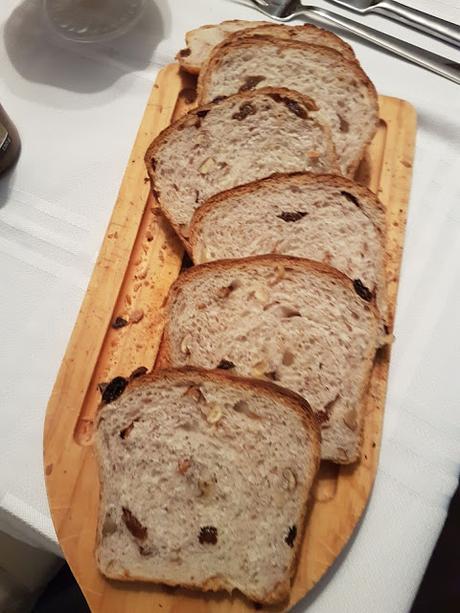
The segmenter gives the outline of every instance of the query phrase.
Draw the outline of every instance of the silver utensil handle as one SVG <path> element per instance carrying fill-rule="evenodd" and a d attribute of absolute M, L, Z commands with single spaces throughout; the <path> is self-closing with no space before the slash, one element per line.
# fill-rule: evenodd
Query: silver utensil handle
<path fill-rule="evenodd" d="M 318 7 L 308 7 L 305 11 L 299 10 L 299 14 L 304 14 L 308 17 L 313 13 L 320 16 L 328 22 L 335 24 L 354 34 L 360 38 L 369 41 L 373 44 L 442 76 L 460 85 L 460 63 L 436 54 L 417 46 L 411 44 L 379 31 L 360 24 L 343 16 Z"/>
<path fill-rule="evenodd" d="M 423 32 L 441 39 L 446 42 L 455 46 L 460 47 L 460 26 L 449 22 L 416 9 L 404 5 L 398 2 L 391 0 L 382 0 L 377 5 L 373 7 L 373 12 L 382 14 L 391 18 L 398 20 L 404 24 L 422 31 Z"/>

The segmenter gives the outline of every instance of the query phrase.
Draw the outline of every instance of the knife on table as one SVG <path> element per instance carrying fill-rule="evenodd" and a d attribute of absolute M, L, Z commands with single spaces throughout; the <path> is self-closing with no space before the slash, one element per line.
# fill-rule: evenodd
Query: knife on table
<path fill-rule="evenodd" d="M 429 14 L 392 0 L 325 0 L 342 7 L 349 9 L 362 15 L 371 14 L 378 14 L 400 22 L 405 25 L 460 48 L 460 26 Z"/>

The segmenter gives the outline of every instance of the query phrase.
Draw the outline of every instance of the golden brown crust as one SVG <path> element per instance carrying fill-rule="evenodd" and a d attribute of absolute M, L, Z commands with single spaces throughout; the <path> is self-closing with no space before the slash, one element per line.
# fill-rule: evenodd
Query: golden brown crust
<path fill-rule="evenodd" d="M 185 62 L 184 62 L 183 58 L 180 58 L 179 55 L 180 52 L 178 52 L 175 57 L 175 60 L 180 64 L 181 68 L 187 72 L 192 75 L 198 76 L 198 75 L 200 71 L 200 67 L 195 65 L 189 64 Z"/>
<path fill-rule="evenodd" d="M 246 184 L 241 185 L 218 193 L 207 200 L 195 211 L 190 225 L 189 240 L 193 255 L 193 251 L 196 245 L 196 235 L 199 229 L 199 226 L 206 215 L 229 197 L 234 196 L 243 196 L 249 193 L 253 193 L 258 187 L 269 187 L 272 185 L 278 187 L 283 180 L 289 181 L 289 184 L 304 185 L 309 185 L 319 183 L 331 187 L 348 190 L 363 200 L 370 200 L 375 207 L 385 216 L 385 208 L 375 195 L 368 188 L 340 175 L 326 174 L 317 174 L 309 172 L 295 172 L 293 173 L 276 173 L 268 177 Z M 375 224 L 375 220 L 371 219 L 380 235 L 384 235 L 385 229 L 382 225 Z M 360 203 L 356 204 L 361 208 Z M 366 210 L 362 209 L 365 214 Z"/>
<path fill-rule="evenodd" d="M 188 269 L 182 273 L 171 287 L 167 300 L 165 312 L 168 314 L 170 306 L 177 292 L 181 291 L 182 287 L 187 280 L 201 274 L 206 270 L 217 271 L 235 268 L 243 269 L 247 266 L 255 265 L 265 265 L 271 268 L 277 265 L 294 268 L 303 272 L 315 272 L 324 273 L 337 280 L 354 291 L 353 281 L 343 273 L 327 264 L 303 258 L 293 256 L 274 254 L 260 255 L 250 256 L 238 259 L 226 259 L 200 264 Z M 377 320 L 378 318 L 378 312 L 374 304 L 371 302 L 366 304 L 368 304 Z M 168 317 L 166 314 L 167 319 L 165 329 L 168 325 Z"/>
<path fill-rule="evenodd" d="M 359 415 L 360 421 L 356 439 L 355 454 L 351 456 L 348 456 L 347 460 L 337 458 L 333 460 L 335 464 L 348 465 L 356 462 L 361 459 L 362 448 L 364 437 L 364 430 L 365 410 L 366 406 L 365 401 L 372 375 L 373 365 L 376 354 L 376 348 L 368 347 L 368 353 L 363 358 L 363 365 L 367 363 L 367 377 L 363 377 L 363 379 L 359 395 L 359 399 L 357 404 L 360 408 Z"/>
<path fill-rule="evenodd" d="M 277 37 L 273 32 L 273 28 L 282 29 L 289 34 L 292 40 L 296 40 L 297 34 L 307 30 L 319 34 L 324 40 L 324 46 L 339 51 L 332 43 L 336 43 L 341 49 L 340 53 L 349 59 L 358 62 L 353 49 L 347 42 L 332 32 L 323 28 L 307 23 L 296 26 L 291 26 L 260 21 L 254 21 L 252 25 L 248 25 L 248 22 L 243 20 L 227 20 L 217 24 L 208 24 L 187 32 L 185 36 L 186 45 L 186 49 L 190 49 L 192 35 L 199 31 L 222 28 L 229 24 L 237 23 L 241 24 L 241 29 L 234 31 L 224 31 L 224 38 L 222 42 L 232 40 L 241 37 L 255 35 L 268 35 L 264 30 L 270 31 L 272 36 Z M 203 66 L 190 63 L 187 56 L 184 57 L 180 50 L 174 58 L 180 63 L 182 68 L 192 74 L 198 75 Z M 215 47 L 211 46 L 209 51 L 212 53 Z"/>
<path fill-rule="evenodd" d="M 154 366 L 154 371 L 156 371 L 168 368 L 169 364 L 168 363 L 165 349 L 164 336 L 162 336 L 155 361 Z"/>
<path fill-rule="evenodd" d="M 368 207 L 361 207 L 359 201 L 357 204 L 373 224 L 382 239 L 383 260 L 382 273 L 379 277 L 379 303 L 383 322 L 388 326 L 388 304 L 386 272 L 387 268 L 386 263 L 388 256 L 385 248 L 386 226 L 386 208 L 373 192 L 366 187 L 340 175 L 326 174 L 318 174 L 307 172 L 295 172 L 293 173 L 276 173 L 268 177 L 221 192 L 213 196 L 203 203 L 194 213 L 189 229 L 189 243 L 192 260 L 197 243 L 197 238 L 203 218 L 213 209 L 218 207 L 220 203 L 232 196 L 243 196 L 254 191 L 259 187 L 279 186 L 280 182 L 285 180 L 298 186 L 313 184 L 319 182 L 327 186 L 345 190 L 356 196 L 361 200 L 375 207 L 378 211 L 380 219 L 376 219 L 368 214 Z"/>
<path fill-rule="evenodd" d="M 326 264 L 296 257 L 270 254 L 266 255 L 252 256 L 235 260 L 219 260 L 194 266 L 183 273 L 171 287 L 166 307 L 166 324 L 164 330 L 162 342 L 162 354 L 161 358 L 163 366 L 171 366 L 171 343 L 169 335 L 169 313 L 176 296 L 181 290 L 188 279 L 201 275 L 203 271 L 217 271 L 237 267 L 241 270 L 246 266 L 257 264 L 266 265 L 272 268 L 276 265 L 294 268 L 303 271 L 317 272 L 321 274 L 327 274 L 355 292 L 353 281 L 344 274 Z M 366 393 L 376 349 L 373 345 L 369 344 L 368 353 L 363 359 L 363 370 L 367 371 L 368 376 L 364 377 L 360 394 L 361 402 L 359 406 L 363 406 L 362 402 Z M 355 455 L 346 459 L 335 458 L 333 461 L 339 464 L 350 464 L 359 459 L 361 453 L 362 439 L 362 426 L 364 418 L 364 408 L 359 414 L 361 422 L 361 428 L 357 442 Z M 379 323 L 379 313 L 373 301 L 367 304 L 375 317 L 376 336 Z M 266 385 L 271 385 L 266 381 L 260 381 Z"/>
<path fill-rule="evenodd" d="M 367 88 L 370 98 L 373 102 L 376 117 L 378 117 L 378 97 L 375 87 L 357 61 L 344 57 L 340 52 L 328 47 L 291 40 L 260 35 L 247 35 L 225 40 L 215 47 L 208 60 L 199 73 L 197 88 L 198 105 L 202 103 L 207 99 L 207 89 L 212 73 L 222 62 L 228 52 L 236 48 L 250 48 L 256 45 L 262 46 L 266 44 L 273 45 L 281 49 L 289 48 L 306 50 L 320 58 L 324 57 L 331 59 L 335 66 L 342 66 L 352 72 L 356 78 Z M 362 154 L 349 164 L 347 171 L 349 175 L 353 176 L 362 158 Z M 375 133 L 377 126 L 377 121 L 374 131 L 364 144 L 362 150 L 369 145 Z"/>
<path fill-rule="evenodd" d="M 278 39 L 276 35 L 265 32 L 274 28 L 282 28 L 289 32 L 291 38 L 279 37 L 283 40 L 290 40 L 304 43 L 305 44 L 314 44 L 323 46 L 334 50 L 350 60 L 358 63 L 353 48 L 344 40 L 332 32 L 313 24 L 305 23 L 301 25 L 293 26 L 271 23 L 267 22 L 251 28 L 246 28 L 230 33 L 223 42 L 229 42 L 236 39 L 251 36 L 271 36 Z M 311 43 L 304 40 L 295 39 L 297 33 L 302 31 L 309 30 L 312 32 L 316 32 L 322 36 L 325 41 L 333 41 L 339 44 L 343 51 L 340 51 L 336 48 L 327 44 L 321 45 L 321 43 Z"/>
<path fill-rule="evenodd" d="M 130 382 L 123 392 L 122 396 L 130 391 L 147 386 L 152 382 L 159 380 L 166 380 L 172 384 L 185 382 L 198 385 L 204 381 L 210 381 L 216 383 L 226 383 L 243 390 L 257 391 L 258 395 L 265 395 L 272 399 L 282 402 L 296 412 L 302 421 L 312 450 L 311 455 L 312 461 L 305 489 L 310 490 L 315 476 L 319 468 L 321 440 L 320 427 L 312 410 L 306 400 L 296 393 L 281 387 L 271 382 L 241 377 L 217 370 L 207 370 L 195 367 L 183 367 L 174 369 L 154 370 Z M 245 595 L 249 598 L 264 604 L 273 604 L 283 601 L 288 597 L 290 589 L 290 582 L 295 572 L 304 534 L 307 506 L 305 505 L 299 520 L 299 534 L 295 544 L 295 550 L 286 579 L 277 584 L 269 593 L 262 595 L 245 590 Z M 237 586 L 231 584 L 222 577 L 211 577 L 203 583 L 183 583 L 171 582 L 167 578 L 159 577 L 155 579 L 147 579 L 151 582 L 192 589 L 211 591 L 225 590 L 231 593 Z M 106 569 L 100 569 L 107 578 L 126 581 L 146 581 L 145 577 L 131 575 L 125 572 L 110 572 Z M 99 545 L 99 537 L 101 526 L 101 516 L 98 523 L 96 550 Z M 104 483 L 101 482 L 101 497 Z"/>
<path fill-rule="evenodd" d="M 243 377 L 216 369 L 206 369 L 194 366 L 186 366 L 174 368 L 170 366 L 170 362 L 168 358 L 167 341 L 163 336 L 160 348 L 162 353 L 161 368 L 157 366 L 158 362 L 158 356 L 155 369 L 128 382 L 120 397 L 133 390 L 144 387 L 148 384 L 157 380 L 168 378 L 173 382 L 187 377 L 191 380 L 196 379 L 194 382 L 206 380 L 214 382 L 232 383 L 237 387 L 252 391 L 256 387 L 261 393 L 265 393 L 272 397 L 277 397 L 281 400 L 288 403 L 301 417 L 309 432 L 313 431 L 318 439 L 318 445 L 320 438 L 320 428 L 316 417 L 306 399 L 295 392 L 269 381 L 248 377 Z M 101 404 L 100 409 L 107 405 Z"/>
<path fill-rule="evenodd" d="M 243 269 L 247 266 L 255 265 L 265 265 L 271 268 L 275 266 L 293 267 L 304 272 L 317 272 L 321 274 L 327 274 L 355 292 L 353 281 L 342 272 L 324 263 L 294 256 L 273 254 L 250 256 L 237 259 L 223 259 L 196 265 L 182 273 L 170 288 L 165 308 L 166 320 L 164 331 L 161 343 L 161 365 L 171 365 L 170 354 L 170 344 L 168 336 L 169 328 L 169 313 L 176 296 L 182 289 L 187 280 L 196 276 L 200 276 L 205 270 L 217 271 L 235 268 Z M 377 321 L 379 320 L 379 313 L 374 300 L 367 303 Z"/>
<path fill-rule="evenodd" d="M 196 116 L 206 110 L 211 110 L 220 104 L 224 103 L 229 97 L 233 100 L 240 100 L 250 99 L 265 94 L 275 94 L 286 95 L 295 99 L 306 106 L 308 110 L 317 110 L 315 102 L 309 97 L 296 91 L 285 88 L 281 87 L 265 87 L 238 93 L 226 97 L 221 100 L 209 102 L 191 110 L 164 129 L 154 140 L 147 149 L 144 160 L 146 164 L 148 172 L 154 176 L 155 172 L 152 166 L 152 159 L 162 143 L 168 138 L 169 134 L 190 121 L 190 118 Z"/>
<path fill-rule="evenodd" d="M 281 87 L 267 87 L 249 91 L 237 93 L 231 96 L 215 102 L 211 102 L 194 109 L 175 121 L 166 128 L 156 137 L 147 150 L 144 159 L 150 180 L 152 192 L 164 216 L 171 225 L 183 243 L 190 256 L 191 250 L 190 242 L 184 234 L 179 225 L 174 222 L 161 200 L 161 195 L 156 188 L 155 155 L 159 149 L 172 133 L 191 121 L 191 118 L 196 116 L 204 111 L 211 110 L 220 104 L 224 104 L 230 97 L 232 101 L 252 99 L 261 95 L 271 95 L 276 94 L 293 99 L 297 102 L 305 106 L 308 110 L 313 111 L 317 110 L 315 102 L 307 96 L 298 92 Z M 331 138 L 327 138 L 326 141 L 329 145 L 328 155 L 336 162 L 336 156 L 335 149 Z M 330 135 L 330 131 L 329 127 L 319 122 L 318 123 L 326 133 Z"/>
<path fill-rule="evenodd" d="M 238 588 L 225 580 L 223 577 L 211 577 L 203 583 L 185 582 L 181 583 L 172 581 L 167 578 L 160 578 L 153 580 L 149 580 L 150 583 L 160 584 L 168 586 L 191 590 L 196 590 L 210 592 L 226 591 L 230 594 Z M 273 590 L 262 597 L 258 594 L 254 592 L 250 593 L 248 590 L 242 595 L 253 601 L 265 605 L 273 605 L 278 604 L 286 600 L 290 592 L 290 581 L 286 580 L 277 584 Z M 109 579 L 123 581 L 136 582 L 140 581 L 145 583 L 145 577 L 138 575 L 131 575 L 126 571 L 118 573 L 114 572 L 111 573 L 105 570 L 101 570 L 102 574 Z"/>
<path fill-rule="evenodd" d="M 152 583 L 192 590 L 209 591 L 215 592 L 217 591 L 224 590 L 230 593 L 236 588 L 222 578 L 211 578 L 202 584 L 191 582 L 176 582 L 172 581 L 166 577 L 159 577 L 156 579 L 149 579 L 148 581 Z M 145 582 L 146 578 L 141 575 L 131 575 L 128 571 L 118 572 L 112 572 L 100 569 L 103 575 L 109 579 L 116 580 L 134 582 Z M 271 603 L 267 600 L 267 604 Z"/>
<path fill-rule="evenodd" d="M 235 19 L 233 20 L 226 20 L 218 24 L 208 24 L 192 30 L 185 34 L 186 49 L 190 49 L 190 41 L 191 37 L 195 32 L 224 26 L 235 23 L 243 24 L 247 24 L 249 21 Z M 192 74 L 199 74 L 201 66 L 192 64 L 187 61 L 187 57 L 182 56 L 180 51 L 176 54 L 175 58 L 180 64 L 183 69 Z M 268 22 L 260 21 L 254 21 L 254 26 L 241 25 L 241 30 L 237 30 L 236 32 L 229 32 L 226 34 L 231 35 L 237 32 L 249 31 L 251 29 L 264 25 L 273 25 Z"/>
<path fill-rule="evenodd" d="M 216 47 L 210 57 L 206 64 L 201 71 L 199 76 L 197 89 L 198 95 L 198 103 L 204 103 L 206 96 L 206 88 L 208 85 L 211 72 L 221 64 L 226 53 L 230 50 L 237 48 L 250 48 L 256 44 L 260 45 L 267 44 L 276 46 L 280 48 L 291 48 L 304 50 L 308 50 L 314 55 L 321 57 L 328 57 L 337 65 L 346 67 L 355 74 L 353 75 L 366 86 L 377 107 L 377 93 L 375 87 L 359 64 L 355 61 L 346 58 L 334 49 L 327 47 L 286 39 L 264 36 L 249 35 L 242 37 L 236 37 L 232 40 L 225 40 Z"/>
<path fill-rule="evenodd" d="M 144 387 L 150 383 L 160 379 L 170 379 L 173 383 L 186 377 L 196 383 L 203 381 L 230 383 L 241 389 L 252 391 L 257 388 L 261 394 L 266 394 L 272 398 L 276 398 L 289 404 L 302 418 L 308 432 L 313 431 L 319 446 L 320 430 L 318 422 L 308 402 L 300 395 L 288 389 L 282 387 L 270 381 L 238 376 L 217 369 L 209 370 L 198 367 L 190 366 L 175 368 L 168 367 L 167 353 L 165 348 L 163 367 L 149 372 L 129 382 L 122 395 L 132 390 Z M 166 346 L 164 339 L 161 344 Z"/>

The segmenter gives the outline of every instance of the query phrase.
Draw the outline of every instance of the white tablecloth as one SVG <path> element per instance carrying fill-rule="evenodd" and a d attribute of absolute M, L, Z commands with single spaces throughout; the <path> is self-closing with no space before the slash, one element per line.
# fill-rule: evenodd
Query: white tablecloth
<path fill-rule="evenodd" d="M 231 18 L 260 18 L 253 10 L 226 0 L 156 0 L 149 4 L 144 17 L 126 37 L 101 45 L 69 44 L 50 33 L 42 19 L 40 0 L 2 0 L 0 11 L 0 101 L 13 118 L 23 138 L 23 152 L 15 171 L 0 180 L 0 319 L 2 327 L 0 350 L 1 393 L 0 398 L 0 530 L 47 550 L 59 552 L 47 506 L 42 467 L 42 429 L 46 405 L 113 206 L 126 161 L 156 72 L 183 44 L 183 32 L 199 25 Z M 380 465 L 372 498 L 359 530 L 333 571 L 296 610 L 302 611 L 313 601 L 315 612 L 394 613 L 408 611 L 444 520 L 448 503 L 456 486 L 459 465 L 460 339 L 460 86 L 348 38 L 380 93 L 410 100 L 418 112 L 417 150 L 400 288 Z M 459 52 L 377 17 L 367 17 L 364 22 L 460 60 Z M 459 0 L 406 2 L 460 23 Z"/>

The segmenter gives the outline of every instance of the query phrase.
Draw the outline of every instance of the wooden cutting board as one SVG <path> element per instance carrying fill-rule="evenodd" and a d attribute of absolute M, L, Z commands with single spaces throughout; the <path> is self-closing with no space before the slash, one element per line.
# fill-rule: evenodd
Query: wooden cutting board
<path fill-rule="evenodd" d="M 94 555 L 99 488 L 96 464 L 91 445 L 93 422 L 100 397 L 97 385 L 118 375 L 127 376 L 138 366 L 153 367 L 163 328 L 162 308 L 169 288 L 180 272 L 183 254 L 182 246 L 158 212 L 147 181 L 143 158 L 148 145 L 163 128 L 193 105 L 188 99 L 193 83 L 189 77 L 180 75 L 178 65 L 169 65 L 160 72 L 149 99 L 98 259 L 47 408 L 44 435 L 44 465 L 50 510 L 62 550 L 93 612 L 119 613 L 141 613 L 160 610 L 164 613 L 231 613 L 254 610 L 254 605 L 239 595 L 208 594 L 138 583 L 111 582 L 103 578 L 97 570 Z M 352 534 L 368 502 L 377 468 L 390 354 L 388 347 L 377 355 L 367 398 L 363 457 L 358 465 L 340 467 L 325 463 L 316 484 L 298 571 L 293 586 L 290 606 L 299 601 L 313 587 L 332 565 Z M 391 318 L 394 314 L 410 186 L 416 124 L 415 111 L 406 101 L 380 96 L 380 125 L 359 172 L 359 180 L 375 191 L 388 210 L 387 269 Z M 136 320 L 117 330 L 111 324 L 117 317 Z"/>

